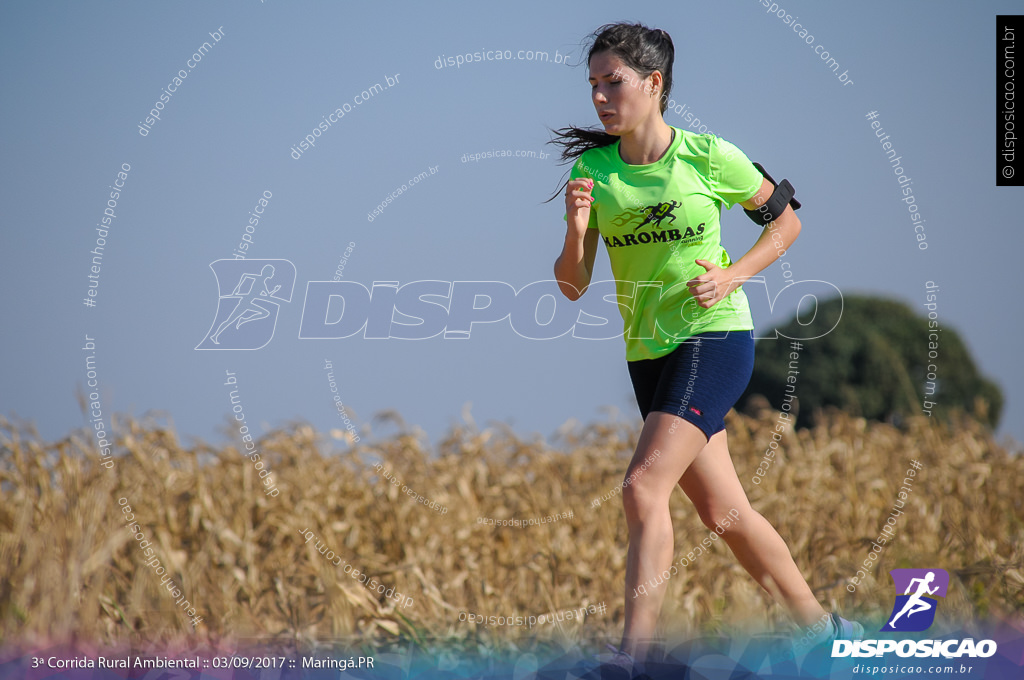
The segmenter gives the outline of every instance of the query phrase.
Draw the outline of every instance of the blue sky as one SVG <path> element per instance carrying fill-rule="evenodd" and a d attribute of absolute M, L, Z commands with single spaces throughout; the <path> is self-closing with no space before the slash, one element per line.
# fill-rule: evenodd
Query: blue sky
<path fill-rule="evenodd" d="M 638 418 L 620 340 L 528 340 L 505 322 L 474 326 L 469 339 L 299 339 L 307 282 L 330 280 L 348 251 L 342 278 L 353 282 L 504 281 L 517 288 L 550 278 L 565 230 L 562 199 L 545 203 L 566 171 L 553 158 L 498 156 L 463 163 L 462 156 L 496 150 L 552 153 L 547 128 L 596 124 L 585 67 L 552 63 L 555 52 L 579 63 L 583 37 L 606 21 L 637 20 L 669 31 L 676 46 L 674 102 L 797 189 L 804 232 L 787 257 L 796 280 L 826 280 L 845 293 L 873 293 L 901 299 L 923 313 L 927 280 L 939 285 L 937 311 L 943 327 L 959 330 L 984 373 L 997 380 L 1007 399 L 1000 432 L 1024 442 L 1024 370 L 1018 353 L 1021 319 L 1018 291 L 1021 189 L 995 187 L 995 15 L 1014 13 L 1013 3 L 938 4 L 918 2 L 778 3 L 815 36 L 810 46 L 758 1 L 587 3 L 569 12 L 548 3 L 457 3 L 349 5 L 251 0 L 231 3 L 4 3 L 2 10 L 2 229 L 7 271 L 21 293 L 3 298 L 0 412 L 32 420 L 48 440 L 89 424 L 74 395 L 87 389 L 86 356 L 92 354 L 103 414 L 167 413 L 184 440 L 220 443 L 231 408 L 225 377 L 230 370 L 249 426 L 257 433 L 303 419 L 323 431 L 345 428 L 324 368 L 329 359 L 345 414 L 365 434 L 375 414 L 392 409 L 435 441 L 469 410 L 478 426 L 504 421 L 521 434 L 551 435 L 569 418 L 588 423 L 617 408 L 620 417 Z M 232 256 L 257 205 L 264 213 L 252 231 L 248 259 L 288 260 L 296 270 L 291 300 L 280 302 L 272 340 L 258 350 L 199 350 L 218 310 L 218 289 L 211 262 Z M 912 181 L 929 248 L 920 251 L 898 184 L 866 115 L 875 112 Z M 97 232 L 114 181 L 122 184 L 107 233 L 94 308 L 85 305 Z M 722 216 L 725 245 L 735 259 L 755 241 L 757 229 L 736 207 Z M 525 56 L 435 68 L 439 59 L 491 49 Z M 187 73 L 143 136 L 139 127 L 180 68 Z M 296 160 L 291 149 L 339 107 L 343 111 Z M 764 272 L 767 289 L 777 293 L 785 283 L 779 263 Z M 842 83 L 813 50 L 827 49 L 851 83 Z M 601 248 L 594 280 L 611 279 L 607 255 Z M 763 302 L 754 301 L 759 328 L 771 321 Z M 369 222 L 368 215 L 403 184 L 407 186 Z M 525 59 L 527 51 L 548 52 L 550 61 Z M 394 427 L 377 420 L 373 433 L 386 436 Z M 666 122 L 685 128 L 684 117 L 669 111 Z M 191 58 L 204 41 L 212 44 L 197 62 Z M 795 309 L 775 309 L 780 320 Z"/>

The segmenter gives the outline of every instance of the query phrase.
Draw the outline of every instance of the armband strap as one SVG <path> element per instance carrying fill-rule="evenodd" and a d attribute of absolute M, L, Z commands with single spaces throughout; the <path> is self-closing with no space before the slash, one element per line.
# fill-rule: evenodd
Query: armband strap
<path fill-rule="evenodd" d="M 755 162 L 753 164 L 757 169 L 774 187 L 773 193 L 765 203 L 755 210 L 744 210 L 748 217 L 760 226 L 765 226 L 772 222 L 780 216 L 788 205 L 792 206 L 795 211 L 801 207 L 801 203 L 794 198 L 795 190 L 791 183 L 785 179 L 779 184 L 768 174 L 760 164 Z"/>

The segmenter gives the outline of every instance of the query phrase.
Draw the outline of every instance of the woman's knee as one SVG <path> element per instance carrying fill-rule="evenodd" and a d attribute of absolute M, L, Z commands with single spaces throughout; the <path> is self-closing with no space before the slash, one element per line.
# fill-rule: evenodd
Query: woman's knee
<path fill-rule="evenodd" d="M 669 494 L 663 494 L 656 485 L 646 484 L 638 477 L 627 476 L 623 483 L 622 497 L 624 510 L 628 522 L 643 521 L 655 513 L 668 510 Z"/>

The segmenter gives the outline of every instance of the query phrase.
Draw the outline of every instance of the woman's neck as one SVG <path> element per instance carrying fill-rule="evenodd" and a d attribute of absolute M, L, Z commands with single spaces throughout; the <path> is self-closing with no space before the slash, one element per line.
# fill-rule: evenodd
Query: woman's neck
<path fill-rule="evenodd" d="M 674 130 L 659 117 L 649 123 L 642 124 L 632 131 L 620 137 L 619 152 L 621 159 L 626 163 L 632 165 L 644 165 L 653 163 L 663 157 L 672 143 Z"/>

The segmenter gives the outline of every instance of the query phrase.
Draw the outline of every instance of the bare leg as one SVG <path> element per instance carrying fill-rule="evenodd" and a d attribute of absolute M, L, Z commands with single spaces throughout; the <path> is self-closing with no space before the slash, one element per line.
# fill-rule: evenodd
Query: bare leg
<path fill-rule="evenodd" d="M 623 502 L 629 533 L 625 586 L 625 623 L 621 648 L 635 658 L 644 659 L 650 640 L 654 635 L 665 592 L 664 588 L 649 590 L 647 595 L 636 596 L 638 586 L 660 575 L 671 566 L 673 559 L 673 533 L 669 508 L 669 498 L 683 474 L 707 443 L 705 436 L 696 426 L 672 414 L 654 411 L 647 415 L 634 455 L 626 474 L 627 485 L 623 490 Z"/>
<path fill-rule="evenodd" d="M 705 525 L 712 529 L 735 509 L 739 514 L 739 519 L 731 523 L 722 536 L 740 563 L 763 588 L 780 601 L 799 625 L 808 626 L 820 622 L 825 614 L 794 561 L 784 541 L 772 525 L 751 507 L 733 466 L 728 449 L 726 433 L 722 431 L 713 436 L 686 471 L 679 483 L 692 502 Z"/>

